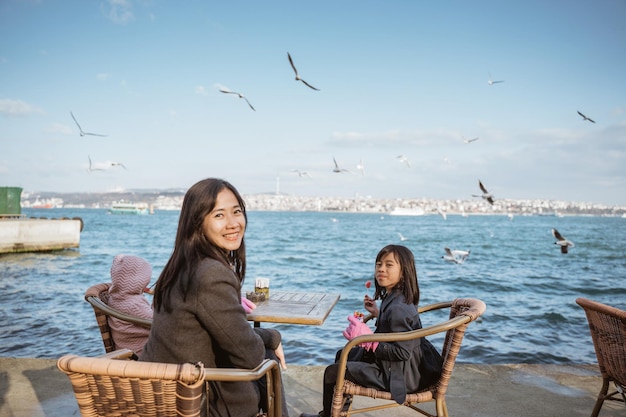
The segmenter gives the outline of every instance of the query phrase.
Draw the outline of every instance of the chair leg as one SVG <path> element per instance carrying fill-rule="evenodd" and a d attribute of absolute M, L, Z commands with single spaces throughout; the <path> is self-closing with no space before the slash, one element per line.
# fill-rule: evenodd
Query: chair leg
<path fill-rule="evenodd" d="M 436 413 L 437 417 L 449 417 L 448 414 L 447 406 L 445 400 L 446 399 L 437 398 L 436 401 Z"/>
<path fill-rule="evenodd" d="M 603 378 L 603 384 L 601 389 L 598 395 L 594 408 L 592 412 L 591 417 L 597 417 L 599 414 L 600 410 L 607 395 L 608 390 L 609 386 L 609 381 L 607 378 Z"/>

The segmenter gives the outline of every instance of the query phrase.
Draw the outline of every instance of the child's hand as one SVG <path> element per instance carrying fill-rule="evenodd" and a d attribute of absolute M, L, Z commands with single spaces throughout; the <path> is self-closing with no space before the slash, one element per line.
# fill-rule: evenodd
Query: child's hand
<path fill-rule="evenodd" d="M 347 328 L 343 332 L 343 334 L 346 339 L 351 340 L 356 337 L 363 335 L 372 334 L 372 330 L 364 323 L 357 318 L 353 316 L 348 316 L 348 320 L 350 323 Z M 374 351 L 377 347 L 379 343 L 377 342 L 367 342 L 359 345 L 366 349 Z"/>
<path fill-rule="evenodd" d="M 251 313 L 256 307 L 256 304 L 249 300 L 247 298 L 242 296 L 241 298 L 241 302 L 244 309 L 247 314 Z"/>
<path fill-rule="evenodd" d="M 378 317 L 379 313 L 379 309 L 375 301 L 367 295 L 364 298 L 364 308 L 371 314 L 375 317 Z"/>

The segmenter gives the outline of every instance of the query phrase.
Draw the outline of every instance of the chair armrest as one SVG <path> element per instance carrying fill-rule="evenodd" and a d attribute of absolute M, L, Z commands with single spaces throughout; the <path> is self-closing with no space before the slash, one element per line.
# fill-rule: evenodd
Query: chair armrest
<path fill-rule="evenodd" d="M 94 307 L 102 311 L 107 315 L 111 316 L 127 322 L 133 323 L 146 328 L 150 329 L 152 325 L 152 319 L 146 319 L 133 316 L 123 313 L 110 307 L 99 298 L 96 296 L 89 295 L 85 297 L 86 301 L 90 303 Z"/>
<path fill-rule="evenodd" d="M 136 355 L 134 351 L 133 351 L 129 349 L 123 348 L 101 355 L 99 355 L 98 358 L 117 359 L 136 359 Z"/>
<path fill-rule="evenodd" d="M 451 307 L 452 303 L 452 301 L 445 301 L 418 307 L 418 311 L 420 314 L 423 313 L 435 310 L 437 310 Z M 372 314 L 368 314 L 368 315 L 364 317 L 363 322 L 366 323 L 370 320 L 374 318 L 375 318 Z"/>
<path fill-rule="evenodd" d="M 258 380 L 269 372 L 275 371 L 279 371 L 277 362 L 271 359 L 265 359 L 260 365 L 253 369 L 223 368 L 205 368 L 205 381 L 227 381 L 231 382 L 236 381 L 249 381 Z"/>

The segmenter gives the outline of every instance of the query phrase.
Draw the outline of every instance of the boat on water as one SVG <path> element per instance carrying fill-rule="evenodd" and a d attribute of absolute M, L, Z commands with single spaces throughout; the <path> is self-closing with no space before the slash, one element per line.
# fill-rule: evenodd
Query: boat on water
<path fill-rule="evenodd" d="M 114 202 L 111 206 L 109 210 L 110 214 L 124 214 L 141 215 L 145 215 L 149 214 L 149 209 L 147 203 L 136 203 L 120 201 L 121 202 Z"/>
<path fill-rule="evenodd" d="M 420 207 L 411 208 L 395 207 L 390 213 L 389 211 L 389 215 L 396 216 L 420 216 L 425 215 L 425 210 Z"/>

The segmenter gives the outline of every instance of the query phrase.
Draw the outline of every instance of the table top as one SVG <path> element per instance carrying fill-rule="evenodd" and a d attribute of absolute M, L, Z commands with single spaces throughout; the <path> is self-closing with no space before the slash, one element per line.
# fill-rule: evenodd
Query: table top
<path fill-rule="evenodd" d="M 334 294 L 303 292 L 290 292 L 270 291 L 270 296 L 268 300 L 255 303 L 257 306 L 252 312 L 247 315 L 249 321 L 257 323 L 264 322 L 291 324 L 321 325 L 340 298 L 340 294 Z"/>

